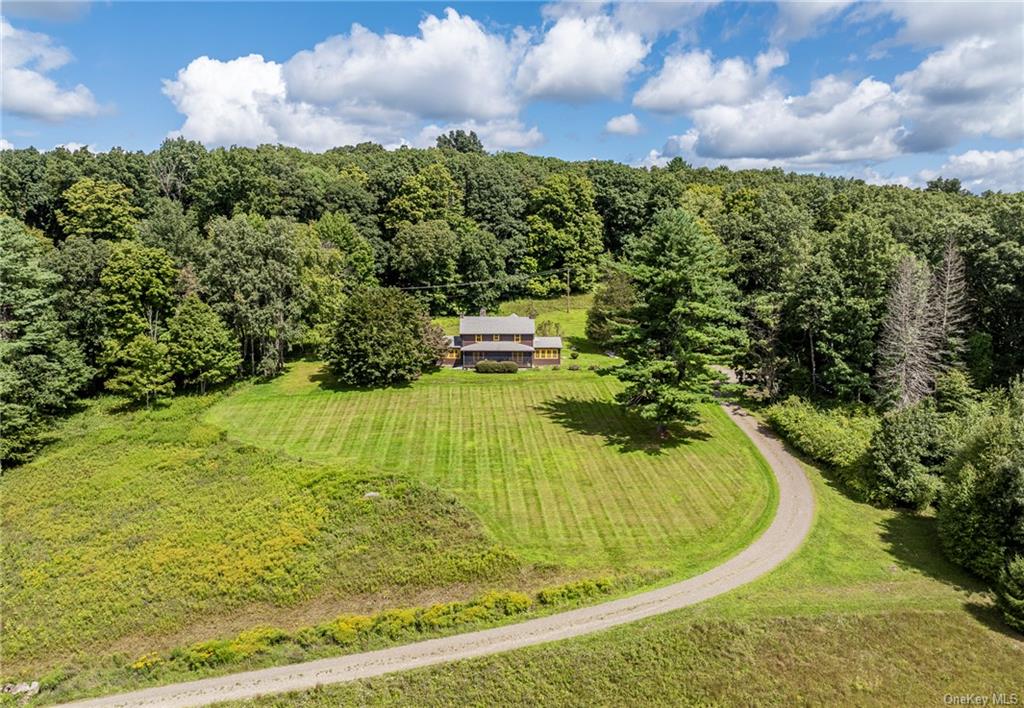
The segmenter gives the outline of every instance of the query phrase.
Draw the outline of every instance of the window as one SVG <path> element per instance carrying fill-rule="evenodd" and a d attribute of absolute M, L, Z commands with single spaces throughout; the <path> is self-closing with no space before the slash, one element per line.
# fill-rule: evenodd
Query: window
<path fill-rule="evenodd" d="M 522 339 L 522 335 L 521 334 L 518 334 L 514 335 L 513 341 L 517 343 L 521 343 Z"/>
<path fill-rule="evenodd" d="M 559 356 L 559 349 L 554 349 L 545 348 L 541 349 L 536 349 L 536 358 L 541 359 L 557 359 Z"/>
<path fill-rule="evenodd" d="M 457 359 L 459 354 L 459 350 L 454 348 L 450 348 L 446 353 L 445 358 L 451 360 Z"/>
<path fill-rule="evenodd" d="M 523 352 L 513 352 L 513 359 L 517 364 L 522 364 L 524 359 L 523 356 Z"/>
<path fill-rule="evenodd" d="M 499 334 L 493 334 L 492 336 L 492 340 L 496 342 L 500 341 L 500 337 L 501 338 Z"/>
<path fill-rule="evenodd" d="M 484 335 L 478 334 L 475 337 L 475 341 L 479 343 L 484 341 L 483 336 Z"/>

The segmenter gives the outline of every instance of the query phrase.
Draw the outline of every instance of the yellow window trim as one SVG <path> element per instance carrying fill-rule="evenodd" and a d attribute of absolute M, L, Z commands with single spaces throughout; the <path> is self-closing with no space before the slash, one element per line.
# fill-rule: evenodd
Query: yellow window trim
<path fill-rule="evenodd" d="M 498 334 L 493 334 L 492 336 L 492 340 L 495 341 L 495 342 L 500 341 L 500 335 Z"/>
<path fill-rule="evenodd" d="M 518 334 L 516 334 L 513 341 L 517 343 L 521 343 L 522 339 L 522 335 Z"/>
<path fill-rule="evenodd" d="M 484 335 L 479 334 L 475 335 L 475 341 L 479 343 L 485 341 L 483 340 L 483 336 Z"/>

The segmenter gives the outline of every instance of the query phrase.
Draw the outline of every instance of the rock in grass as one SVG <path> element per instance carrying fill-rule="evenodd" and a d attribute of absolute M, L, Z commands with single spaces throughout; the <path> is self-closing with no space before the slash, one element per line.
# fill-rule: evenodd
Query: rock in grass
<path fill-rule="evenodd" d="M 374 498 L 378 498 L 381 496 L 379 492 L 373 491 L 372 491 L 364 493 L 364 498 L 370 499 Z"/>

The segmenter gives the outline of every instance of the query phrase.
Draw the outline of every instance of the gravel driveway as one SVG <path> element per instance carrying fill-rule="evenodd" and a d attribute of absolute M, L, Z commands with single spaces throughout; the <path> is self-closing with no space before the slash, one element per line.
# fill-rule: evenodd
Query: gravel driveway
<path fill-rule="evenodd" d="M 780 491 L 777 513 L 769 528 L 746 549 L 722 564 L 702 574 L 674 584 L 621 599 L 505 626 L 374 651 L 163 686 L 69 704 L 77 706 L 194 706 L 311 688 L 318 685 L 344 682 L 473 657 L 477 657 L 596 632 L 698 603 L 750 582 L 775 568 L 798 549 L 811 529 L 815 512 L 814 493 L 799 463 L 772 433 L 760 426 L 757 420 L 734 404 L 727 403 L 723 406 L 732 420 L 748 435 L 772 468 Z"/>

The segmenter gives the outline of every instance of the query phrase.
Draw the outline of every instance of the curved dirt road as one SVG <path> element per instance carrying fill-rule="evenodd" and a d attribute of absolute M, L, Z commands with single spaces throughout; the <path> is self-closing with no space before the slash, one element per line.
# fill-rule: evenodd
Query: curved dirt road
<path fill-rule="evenodd" d="M 252 671 L 146 689 L 70 704 L 77 706 L 148 706 L 185 707 L 311 688 L 318 685 L 338 683 L 457 660 L 497 653 L 522 647 L 579 636 L 692 605 L 746 584 L 772 570 L 798 549 L 812 527 L 816 504 L 811 486 L 798 462 L 788 453 L 776 437 L 761 427 L 754 418 L 733 404 L 723 404 L 730 418 L 749 436 L 774 471 L 779 490 L 777 514 L 767 530 L 756 541 L 728 561 L 700 575 L 658 589 L 612 601 L 510 625 L 369 652 Z"/>

